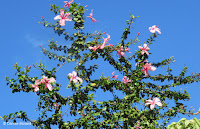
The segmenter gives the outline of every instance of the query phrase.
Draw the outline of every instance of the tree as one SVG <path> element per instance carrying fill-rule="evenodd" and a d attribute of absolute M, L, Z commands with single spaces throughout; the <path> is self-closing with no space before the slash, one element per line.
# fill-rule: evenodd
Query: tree
<path fill-rule="evenodd" d="M 137 18 L 130 14 L 130 19 L 126 21 L 128 27 L 124 29 L 121 39 L 121 42 L 116 45 L 110 44 L 108 42 L 112 36 L 101 32 L 87 33 L 84 29 L 85 20 L 90 18 L 94 22 L 98 22 L 93 16 L 93 9 L 87 17 L 85 14 L 86 8 L 72 1 L 65 4 L 65 8 L 51 5 L 51 9 L 56 15 L 53 19 L 58 20 L 56 24 L 47 23 L 43 17 L 40 23 L 46 27 L 53 28 L 54 32 L 59 35 L 64 37 L 67 41 L 73 41 L 72 45 L 68 48 L 67 46 L 59 45 L 53 40 L 49 42 L 49 48 L 55 51 L 59 51 L 64 52 L 64 56 L 59 55 L 46 49 L 41 46 L 43 53 L 51 59 L 55 59 L 63 62 L 49 71 L 43 62 L 32 66 L 38 70 L 41 70 L 41 75 L 37 77 L 33 77 L 29 74 L 32 70 L 31 67 L 25 67 L 24 72 L 18 64 L 13 65 L 16 71 L 17 79 L 10 79 L 6 76 L 7 83 L 12 89 L 13 93 L 22 91 L 25 92 L 34 92 L 39 97 L 38 108 L 40 112 L 40 116 L 37 120 L 33 120 L 23 111 L 12 113 L 3 117 L 5 121 L 11 120 L 15 121 L 19 118 L 25 121 L 29 121 L 37 128 L 51 128 L 51 125 L 58 125 L 59 128 L 74 128 L 76 127 L 91 128 L 164 128 L 170 119 L 178 115 L 178 113 L 195 115 L 191 110 L 187 111 L 185 106 L 180 100 L 190 100 L 189 95 L 186 90 L 180 91 L 175 91 L 170 88 L 199 81 L 199 72 L 190 76 L 185 76 L 188 67 L 184 67 L 183 71 L 178 75 L 172 75 L 169 65 L 174 62 L 173 57 L 155 63 L 151 63 L 147 60 L 150 55 L 149 48 L 157 36 L 157 32 L 161 33 L 157 26 L 153 26 L 149 28 L 152 34 L 145 44 L 141 44 L 131 56 L 127 57 L 125 52 L 130 52 L 130 46 L 135 45 L 139 42 L 139 32 L 135 39 L 127 41 L 128 36 L 131 32 L 131 26 Z M 72 90 L 73 96 L 62 96 L 59 92 L 61 86 L 57 81 L 56 72 L 61 69 L 64 64 L 76 61 L 75 70 L 68 74 L 69 84 L 67 88 Z M 98 64 L 88 65 L 87 63 L 94 60 L 99 60 L 99 57 L 110 64 L 115 70 L 112 74 L 112 77 L 101 76 L 96 79 L 92 75 L 98 67 Z M 98 89 L 109 92 L 113 94 L 113 99 L 105 101 L 96 101 L 93 93 Z M 154 76 L 149 75 L 148 71 L 155 71 L 156 69 L 168 65 L 166 75 L 161 74 Z M 64 27 L 70 21 L 74 21 L 74 33 L 70 35 Z M 76 119 L 71 121 L 64 121 L 67 113 L 76 117 Z M 115 71 L 119 71 L 124 76 L 122 81 L 115 75 Z M 170 84 L 164 85 L 158 85 L 153 81 L 163 82 L 168 80 Z M 175 106 L 169 107 L 167 100 L 175 102 Z M 122 98 L 117 94 L 118 90 L 126 95 Z M 65 111 L 62 110 L 64 106 L 70 107 Z M 163 123 L 159 123 L 158 120 L 163 120 Z M 136 66 L 132 64 L 134 59 Z M 115 56 L 116 52 L 119 55 Z"/>

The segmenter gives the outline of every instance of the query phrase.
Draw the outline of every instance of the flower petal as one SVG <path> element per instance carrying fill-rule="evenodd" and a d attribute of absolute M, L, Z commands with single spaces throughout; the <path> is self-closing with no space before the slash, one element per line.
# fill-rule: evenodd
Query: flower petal
<path fill-rule="evenodd" d="M 60 15 L 58 15 L 54 17 L 54 20 L 62 19 Z"/>

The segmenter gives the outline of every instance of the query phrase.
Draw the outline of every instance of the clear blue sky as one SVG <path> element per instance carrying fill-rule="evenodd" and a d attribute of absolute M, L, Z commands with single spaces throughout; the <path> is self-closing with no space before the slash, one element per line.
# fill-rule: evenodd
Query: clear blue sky
<path fill-rule="evenodd" d="M 141 42 L 138 44 L 142 44 L 151 34 L 147 28 L 153 25 L 158 25 L 162 33 L 156 40 L 152 46 L 150 46 L 152 55 L 150 55 L 149 62 L 155 62 L 174 56 L 177 61 L 171 66 L 174 70 L 174 74 L 178 74 L 183 69 L 185 62 L 188 67 L 188 76 L 191 72 L 199 72 L 200 70 L 199 52 L 200 44 L 199 38 L 200 32 L 200 16 L 199 18 L 200 10 L 200 0 L 195 0 L 191 1 L 185 0 L 170 0 L 166 1 L 156 0 L 139 0 L 141 1 L 131 0 L 122 1 L 116 0 L 74 0 L 74 1 L 83 5 L 88 5 L 88 10 L 85 14 L 89 15 L 91 9 L 93 9 L 93 15 L 99 22 L 93 24 L 89 18 L 86 21 L 86 29 L 91 32 L 102 30 L 108 32 L 111 36 L 111 41 L 108 43 L 117 44 L 120 40 L 122 31 L 125 27 L 125 22 L 129 17 L 129 12 L 136 16 L 140 16 L 133 26 L 131 38 L 133 38 L 140 32 L 139 38 Z M 0 52 L 1 58 L 0 87 L 1 85 L 0 95 L 1 99 L 0 116 L 22 110 L 27 112 L 32 118 L 36 118 L 37 116 L 33 109 L 37 107 L 37 96 L 33 93 L 20 93 L 12 94 L 11 89 L 7 86 L 4 78 L 7 76 L 14 77 L 12 66 L 17 62 L 20 66 L 30 65 L 44 59 L 46 65 L 52 67 L 52 62 L 40 52 L 41 50 L 39 46 L 47 47 L 48 41 L 53 38 L 58 41 L 63 42 L 68 45 L 70 45 L 70 43 L 63 40 L 54 34 L 53 30 L 44 27 L 37 23 L 43 15 L 46 21 L 57 23 L 53 19 L 55 16 L 53 12 L 50 12 L 50 2 L 64 7 L 63 1 L 45 0 L 36 0 L 32 1 L 22 0 L 0 0 L 0 6 L 1 18 L 0 22 L 1 28 L 0 32 L 1 42 Z M 182 88 L 187 88 L 189 93 L 191 94 L 191 100 L 188 102 L 184 102 L 189 106 L 187 107 L 193 106 L 197 111 L 200 106 L 199 102 L 200 92 L 200 84 L 194 82 L 194 84 L 182 86 Z M 65 65 L 62 71 L 57 72 L 58 82 L 64 84 L 62 94 L 68 96 L 71 92 L 65 88 L 68 83 L 67 74 L 73 71 L 73 65 Z M 0 128 L 11 129 L 30 129 L 34 126 L 3 126 L 2 122 L 0 122 Z M 98 73 L 99 77 L 101 75 L 100 71 L 104 70 L 104 75 L 110 76 L 113 69 L 105 70 L 101 67 Z M 71 23 L 67 22 L 65 28 L 70 30 L 72 28 Z M 99 92 L 96 97 L 103 97 L 106 93 Z M 158 71 L 164 71 L 164 69 L 159 69 L 151 74 L 158 74 Z M 132 46 L 131 50 L 139 49 L 136 46 Z M 173 120 L 178 121 L 179 117 Z M 196 118 L 200 119 L 199 114 Z M 121 75 L 119 79 L 123 79 Z M 192 119 L 187 117 L 185 118 Z"/>

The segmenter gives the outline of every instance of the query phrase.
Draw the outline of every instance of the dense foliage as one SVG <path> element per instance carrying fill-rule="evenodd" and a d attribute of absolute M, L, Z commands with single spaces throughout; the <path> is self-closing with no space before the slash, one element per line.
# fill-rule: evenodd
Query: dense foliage
<path fill-rule="evenodd" d="M 51 5 L 51 11 L 55 13 L 54 19 L 57 21 L 55 24 L 49 23 L 42 17 L 40 24 L 52 29 L 58 35 L 65 38 L 66 41 L 74 41 L 69 48 L 65 45 L 59 45 L 55 40 L 49 41 L 49 49 L 46 49 L 41 46 L 42 51 L 48 58 L 60 61 L 60 63 L 50 70 L 42 63 L 36 64 L 31 67 L 26 66 L 23 70 L 17 63 L 13 66 L 16 71 L 16 79 L 7 77 L 6 76 L 7 84 L 12 89 L 12 93 L 21 92 L 34 92 L 39 99 L 37 111 L 41 113 L 38 119 L 34 120 L 23 111 L 21 111 L 2 116 L 5 121 L 13 120 L 15 123 L 18 118 L 24 121 L 30 121 L 35 128 L 50 129 L 52 125 L 56 125 L 61 129 L 76 128 L 74 127 L 83 128 L 120 128 L 127 129 L 142 128 L 146 129 L 165 128 L 170 119 L 174 118 L 179 114 L 187 114 L 192 115 L 199 114 L 190 110 L 188 111 L 182 100 L 190 100 L 189 93 L 185 90 L 181 90 L 181 85 L 188 84 L 200 81 L 200 74 L 196 73 L 189 76 L 185 76 L 188 67 L 184 67 L 180 74 L 176 75 L 172 75 L 172 69 L 170 69 L 170 64 L 176 61 L 172 57 L 156 62 L 151 63 L 147 60 L 150 55 L 150 47 L 161 32 L 157 25 L 149 28 L 151 34 L 149 39 L 143 44 L 139 44 L 139 33 L 134 38 L 127 42 L 128 37 L 131 32 L 131 27 L 137 17 L 131 15 L 129 20 L 126 21 L 127 26 L 122 33 L 121 40 L 118 44 L 108 44 L 112 36 L 103 32 L 97 31 L 93 33 L 89 32 L 85 32 L 84 27 L 85 23 L 91 24 L 98 21 L 93 18 L 93 11 L 87 11 L 87 7 L 72 1 L 68 2 L 65 1 L 65 7 L 59 7 L 55 5 Z M 57 80 L 56 72 L 61 69 L 65 65 L 72 62 L 76 62 L 74 69 L 67 75 L 69 82 L 67 88 L 73 92 L 73 96 L 61 95 L 59 92 L 61 86 Z M 88 65 L 88 62 L 97 61 L 98 63 L 99 57 L 110 64 L 115 70 L 111 74 L 111 78 L 103 75 L 98 78 L 91 75 L 98 69 L 99 64 Z M 94 94 L 100 90 L 106 92 L 110 92 L 114 97 L 105 101 L 97 101 Z M 149 71 L 153 71 L 163 67 L 167 67 L 166 74 L 159 74 L 153 76 L 149 75 Z M 73 29 L 74 33 L 68 33 L 65 27 L 69 21 L 74 23 Z M 40 70 L 42 74 L 35 77 L 31 76 L 30 73 L 35 70 Z M 118 79 L 118 75 L 114 75 L 116 70 L 123 75 L 123 79 Z M 70 121 L 65 121 L 65 117 L 70 117 L 69 115 L 76 117 Z M 59 55 L 56 51 L 64 52 L 64 55 Z M 132 54 L 130 56 L 125 56 L 126 51 Z M 119 92 L 124 93 L 125 97 L 119 96 Z M 135 45 L 136 51 L 131 50 Z M 67 106 L 67 110 L 62 109 Z M 164 81 L 169 84 L 163 84 Z M 173 90 L 175 86 L 177 90 Z M 163 122 L 158 122 L 160 120 Z"/>

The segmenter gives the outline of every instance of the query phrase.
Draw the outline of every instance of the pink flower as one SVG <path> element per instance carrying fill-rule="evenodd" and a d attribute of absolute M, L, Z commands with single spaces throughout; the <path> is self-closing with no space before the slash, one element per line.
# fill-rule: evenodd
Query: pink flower
<path fill-rule="evenodd" d="M 105 32 L 101 33 L 103 34 L 107 33 Z"/>
<path fill-rule="evenodd" d="M 122 46 L 119 48 L 117 48 L 117 50 L 119 57 L 124 56 L 126 56 L 124 52 L 124 50 Z M 125 52 L 128 51 L 130 54 L 131 52 L 127 50 L 131 50 L 129 49 L 131 48 L 125 48 Z"/>
<path fill-rule="evenodd" d="M 125 75 L 123 79 L 122 79 L 125 84 L 129 82 L 131 82 L 131 80 L 126 76 Z"/>
<path fill-rule="evenodd" d="M 74 83 L 78 83 L 77 82 L 78 79 L 82 84 L 83 80 L 82 79 L 78 77 L 76 72 L 74 70 L 73 72 L 68 74 L 69 77 L 70 75 L 70 82 L 73 81 Z"/>
<path fill-rule="evenodd" d="M 115 45 L 108 43 L 110 45 L 106 45 L 109 46 L 113 47 Z"/>
<path fill-rule="evenodd" d="M 66 1 L 63 2 L 65 3 L 67 3 L 63 6 L 69 8 L 70 4 L 74 1 L 72 0 L 68 1 L 70 2 Z"/>
<path fill-rule="evenodd" d="M 60 11 L 60 15 L 56 15 L 58 16 L 54 17 L 54 20 L 58 20 L 59 18 L 60 22 L 58 23 L 62 26 L 65 26 L 65 21 L 72 21 L 72 17 L 68 16 L 72 13 L 65 13 L 64 15 L 64 11 L 62 8 Z"/>
<path fill-rule="evenodd" d="M 58 103 L 56 103 L 54 104 L 55 110 L 58 106 Z"/>
<path fill-rule="evenodd" d="M 99 47 L 100 46 L 96 47 L 97 46 L 91 47 L 90 45 L 89 49 L 93 49 L 91 50 L 96 51 Z"/>
<path fill-rule="evenodd" d="M 107 38 L 104 38 L 104 40 L 103 44 L 99 46 L 100 48 L 98 49 L 103 49 L 108 41 L 111 40 L 110 37 L 109 33 L 108 35 L 107 33 Z"/>
<path fill-rule="evenodd" d="M 149 27 L 149 31 L 152 33 L 155 33 L 157 31 L 160 35 L 161 33 L 159 27 L 158 29 L 158 24 L 157 26 L 155 25 L 151 26 L 153 27 Z"/>
<path fill-rule="evenodd" d="M 157 69 L 155 67 L 151 66 L 151 63 L 147 63 L 141 67 L 145 68 L 140 71 L 144 71 L 145 77 L 148 77 L 149 76 L 148 71 L 148 70 L 151 71 L 155 71 Z"/>
<path fill-rule="evenodd" d="M 46 76 L 43 76 L 41 82 L 42 83 L 47 84 L 45 86 L 45 90 L 47 88 L 51 91 L 52 91 L 53 87 L 50 83 L 55 83 L 57 81 L 52 77 L 48 79 Z"/>
<path fill-rule="evenodd" d="M 141 53 L 143 56 L 144 54 L 145 52 L 148 56 L 149 55 L 148 50 L 150 50 L 150 48 L 148 48 L 147 44 L 143 44 L 143 47 L 139 46 L 137 47 L 142 50 Z"/>
<path fill-rule="evenodd" d="M 129 50 L 131 49 L 129 48 L 125 48 L 125 52 L 128 51 L 126 52 L 131 53 Z"/>
<path fill-rule="evenodd" d="M 162 106 L 162 102 L 161 104 L 159 97 L 158 99 L 157 97 L 153 99 L 153 101 L 149 99 L 150 100 L 146 100 L 145 106 L 149 105 L 150 103 L 150 108 L 152 111 L 155 107 L 155 105 L 157 105 L 161 107 Z"/>
<path fill-rule="evenodd" d="M 85 8 L 89 6 L 87 5 L 86 5 Z"/>
<path fill-rule="evenodd" d="M 86 17 L 89 17 L 92 21 L 93 22 L 99 22 L 97 20 L 93 18 L 93 11 L 92 9 L 90 14 L 88 15 L 91 15 Z"/>
<path fill-rule="evenodd" d="M 113 74 L 112 78 L 119 79 L 117 78 L 118 76 L 119 75 L 114 75 L 115 72 L 112 72 L 112 76 Z"/>
<path fill-rule="evenodd" d="M 137 126 L 136 124 L 135 129 L 143 129 L 141 128 L 143 127 L 139 126 L 139 122 L 137 122 Z"/>
<path fill-rule="evenodd" d="M 37 96 L 36 92 L 40 91 L 39 90 L 39 86 L 38 85 L 42 83 L 38 80 L 37 81 L 36 79 L 35 84 L 32 84 L 32 88 L 34 88 L 34 91 Z"/>

